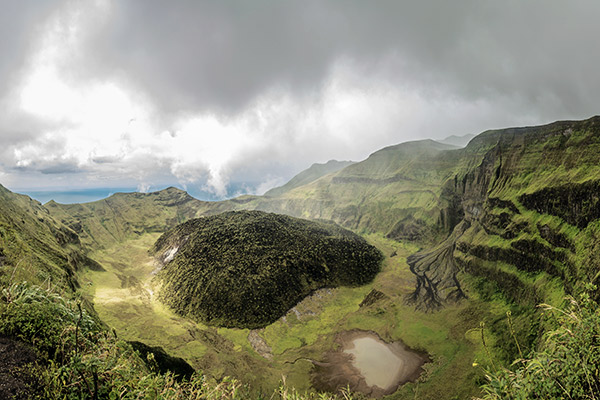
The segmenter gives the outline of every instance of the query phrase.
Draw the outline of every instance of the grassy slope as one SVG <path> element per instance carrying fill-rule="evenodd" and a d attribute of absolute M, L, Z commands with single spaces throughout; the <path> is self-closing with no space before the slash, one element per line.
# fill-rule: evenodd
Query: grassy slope
<path fill-rule="evenodd" d="M 77 286 L 76 274 L 77 270 L 86 266 L 94 266 L 93 262 L 86 257 L 76 234 L 69 228 L 59 222 L 38 202 L 26 196 L 15 194 L 0 186 L 0 282 L 5 285 L 11 282 L 27 281 L 39 284 L 43 282 L 50 285 L 56 285 L 60 288 L 72 290 Z"/>
<path fill-rule="evenodd" d="M 388 234 L 397 223 L 410 216 L 425 223 L 429 227 L 424 238 L 430 241 L 439 236 L 437 225 L 439 221 L 441 184 L 450 177 L 460 154 L 449 149 L 455 148 L 429 140 L 424 141 L 410 142 L 386 148 L 374 153 L 366 160 L 349 166 L 338 172 L 327 175 L 318 180 L 292 190 L 276 198 L 247 198 L 244 205 L 234 204 L 234 207 L 252 208 L 283 213 L 306 218 L 319 218 L 332 220 L 347 228 L 363 233 L 376 232 Z"/>
<path fill-rule="evenodd" d="M 79 236 L 83 243 L 93 248 L 100 248 L 129 239 L 134 239 L 145 233 L 162 232 L 184 221 L 194 217 L 205 203 L 193 198 L 185 192 L 172 187 L 161 191 L 150 193 L 117 193 L 106 199 L 88 203 L 65 205 L 56 203 L 52 201 L 44 205 L 53 216 L 72 228 Z"/>

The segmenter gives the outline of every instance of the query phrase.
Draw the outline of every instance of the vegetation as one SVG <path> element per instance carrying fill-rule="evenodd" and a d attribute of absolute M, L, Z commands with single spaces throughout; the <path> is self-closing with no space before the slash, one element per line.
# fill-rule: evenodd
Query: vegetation
<path fill-rule="evenodd" d="M 15 194 L 9 191 L 0 185 L 0 284 L 6 284 L 10 281 L 20 281 L 25 280 L 39 284 L 43 283 L 55 285 L 63 289 L 75 290 L 78 284 L 76 277 L 78 270 L 86 268 L 96 268 L 97 264 L 86 256 L 86 251 L 82 246 L 76 233 L 62 224 L 55 218 L 38 202 L 26 196 Z"/>
<path fill-rule="evenodd" d="M 299 301 L 315 290 L 323 287 L 356 286 L 370 282 L 380 270 L 382 254 L 362 238 L 331 223 L 308 221 L 287 216 L 256 211 L 225 212 L 216 216 L 190 220 L 169 231 L 158 239 L 153 249 L 160 258 L 167 261 L 159 274 L 162 279 L 161 299 L 182 315 L 189 315 L 209 324 L 230 327 L 254 328 L 266 326 L 282 316 Z"/>
<path fill-rule="evenodd" d="M 546 305 L 540 305 L 553 328 L 546 331 L 538 350 L 532 352 L 525 357 L 521 352 L 520 358 L 516 359 L 510 368 L 491 369 L 487 371 L 488 382 L 483 387 L 485 400 L 502 399 L 597 399 L 600 394 L 600 307 L 587 294 L 583 294 L 577 302 L 571 297 L 565 310 Z M 509 331 L 514 332 L 509 313 Z"/>
<path fill-rule="evenodd" d="M 103 328 L 76 300 L 68 300 L 49 290 L 19 282 L 3 289 L 0 299 L 0 334 L 18 338 L 33 345 L 40 355 L 40 361 L 31 365 L 24 371 L 32 385 L 26 399 L 207 399 L 257 399 L 257 394 L 235 379 L 226 378 L 218 382 L 194 372 L 188 379 L 180 379 L 171 372 L 160 373 L 161 366 L 157 363 L 154 353 L 149 352 L 144 360 L 130 344 Z M 312 393 L 301 393 L 283 384 L 272 393 L 258 396 L 266 398 L 286 400 L 335 399 L 336 395 L 319 395 Z M 346 391 L 342 397 L 349 400 L 354 397 Z"/>

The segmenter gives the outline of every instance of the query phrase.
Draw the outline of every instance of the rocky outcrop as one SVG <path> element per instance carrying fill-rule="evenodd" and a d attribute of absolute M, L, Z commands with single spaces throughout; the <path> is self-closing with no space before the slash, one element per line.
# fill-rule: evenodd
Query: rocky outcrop
<path fill-rule="evenodd" d="M 271 347 L 269 346 L 264 338 L 259 335 L 262 330 L 250 330 L 248 336 L 248 340 L 254 350 L 260 355 L 264 358 L 268 360 L 272 360 L 273 356 Z"/>
<path fill-rule="evenodd" d="M 408 303 L 415 304 L 417 309 L 428 311 L 437 309 L 449 302 L 455 302 L 466 297 L 457 278 L 458 268 L 453 255 L 457 240 L 469 226 L 469 222 L 463 221 L 457 226 L 449 237 L 443 242 L 433 249 L 417 253 L 408 257 L 407 262 L 412 273 L 416 275 L 417 281 L 415 290 L 407 299 Z"/>
<path fill-rule="evenodd" d="M 372 289 L 362 301 L 359 305 L 360 308 L 367 307 L 389 298 L 387 295 L 380 291 L 376 289 Z"/>

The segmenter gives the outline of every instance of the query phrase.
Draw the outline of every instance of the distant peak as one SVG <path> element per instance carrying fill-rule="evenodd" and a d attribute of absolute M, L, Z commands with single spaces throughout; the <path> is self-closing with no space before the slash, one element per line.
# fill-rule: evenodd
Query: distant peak
<path fill-rule="evenodd" d="M 171 186 L 156 192 L 148 193 L 151 195 L 156 195 L 160 197 L 173 198 L 194 198 L 188 192 L 179 188 L 172 186 Z"/>
<path fill-rule="evenodd" d="M 343 164 L 354 163 L 354 161 L 348 160 L 338 160 L 332 159 L 328 161 L 324 164 L 326 165 L 339 164 Z"/>
<path fill-rule="evenodd" d="M 282 186 L 274 188 L 266 192 L 264 196 L 275 196 L 280 195 L 300 186 L 308 184 L 330 173 L 336 172 L 355 163 L 352 161 L 340 161 L 332 159 L 325 163 L 314 163 L 307 169 L 295 175 L 292 179 Z"/>
<path fill-rule="evenodd" d="M 433 150 L 435 151 L 448 150 L 456 148 L 456 146 L 451 145 L 443 143 L 430 139 L 421 139 L 423 140 L 418 140 L 403 142 L 399 144 L 394 145 L 385 147 L 371 154 L 371 156 L 387 152 L 394 151 L 406 151 L 415 152 L 429 151 Z"/>
<path fill-rule="evenodd" d="M 352 164 L 356 162 L 347 160 L 341 161 L 333 159 L 330 160 L 324 163 L 313 163 L 308 169 L 308 170 L 313 169 L 320 168 L 324 167 L 328 169 L 336 169 L 340 168 L 340 169 L 344 167 Z"/>
<path fill-rule="evenodd" d="M 460 136 L 456 135 L 452 135 L 445 138 L 446 139 L 436 140 L 440 143 L 446 144 L 459 147 L 464 147 L 477 135 L 471 134 L 468 134 Z"/>
<path fill-rule="evenodd" d="M 183 193 L 187 194 L 187 192 L 179 188 L 172 186 L 171 186 L 164 189 L 148 193 L 150 194 L 154 194 L 167 193 L 172 194 L 179 193 Z"/>

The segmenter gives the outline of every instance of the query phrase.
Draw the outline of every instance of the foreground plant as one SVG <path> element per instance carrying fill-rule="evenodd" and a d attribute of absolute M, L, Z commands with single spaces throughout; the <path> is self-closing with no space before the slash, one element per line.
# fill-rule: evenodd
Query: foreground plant
<path fill-rule="evenodd" d="M 484 393 L 484 399 L 600 399 L 600 309 L 597 303 L 585 292 L 578 301 L 572 298 L 568 298 L 568 304 L 564 310 L 544 304 L 540 306 L 555 325 L 555 329 L 544 334 L 539 350 L 533 352 L 527 357 L 522 357 L 514 361 L 510 369 L 502 368 L 487 372 L 488 383 L 482 386 Z M 595 290 L 595 286 L 589 289 Z"/>

